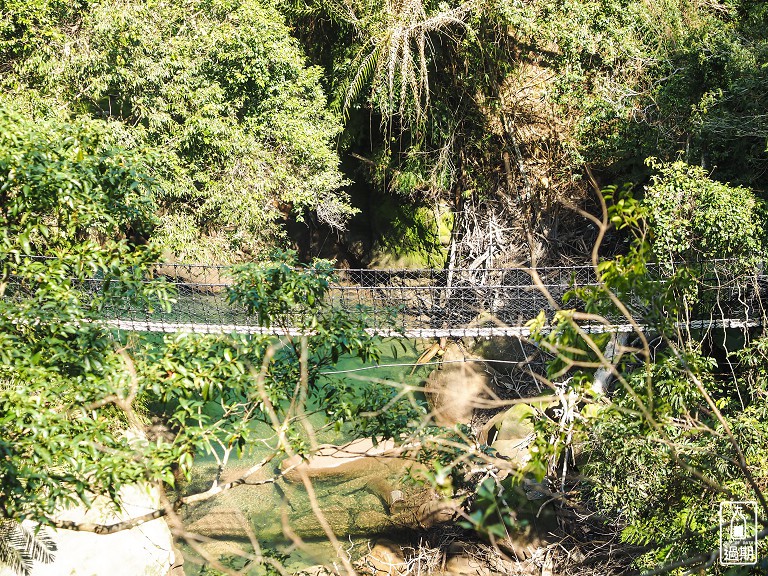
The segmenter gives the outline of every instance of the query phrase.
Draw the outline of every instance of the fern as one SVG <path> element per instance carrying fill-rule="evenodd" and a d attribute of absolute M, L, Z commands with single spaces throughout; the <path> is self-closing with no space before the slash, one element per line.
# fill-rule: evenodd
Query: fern
<path fill-rule="evenodd" d="M 36 531 L 28 527 L 10 520 L 0 520 L 0 564 L 5 564 L 19 576 L 29 576 L 35 562 L 48 563 L 54 562 L 56 545 L 52 538 L 40 528 Z"/>
<path fill-rule="evenodd" d="M 296 0 L 289 0 L 280 4 L 280 8 L 286 13 L 294 17 L 304 17 L 313 16 L 319 13 L 319 6 L 313 2 L 308 2 Z"/>
<path fill-rule="evenodd" d="M 474 1 L 470 0 L 450 9 L 442 4 L 437 10 L 428 11 L 423 0 L 389 0 L 363 9 L 361 17 L 357 18 L 353 10 L 345 4 L 339 4 L 331 0 L 321 0 L 326 13 L 333 13 L 339 21 L 344 18 L 364 40 L 363 45 L 351 64 L 351 79 L 344 84 L 341 92 L 344 96 L 342 115 L 346 120 L 349 108 L 361 95 L 364 88 L 370 84 L 373 98 L 378 100 L 374 105 L 382 114 L 382 125 L 390 124 L 395 115 L 400 116 L 400 121 L 417 125 L 422 122 L 429 104 L 429 78 L 428 63 L 432 50 L 430 35 L 447 34 L 453 29 L 468 29 L 467 15 L 476 8 Z"/>
<path fill-rule="evenodd" d="M 367 54 L 363 59 L 355 74 L 354 78 L 350 81 L 345 90 L 346 93 L 342 111 L 342 115 L 345 120 L 348 118 L 349 107 L 359 98 L 365 86 L 373 77 L 379 62 L 380 44 L 376 44 L 370 53 Z"/>
<path fill-rule="evenodd" d="M 334 0 L 318 0 L 316 6 L 321 7 L 326 15 L 334 22 L 341 25 L 348 25 L 357 26 L 359 23 L 359 19 L 354 10 L 351 4 L 343 2 L 338 2 Z"/>

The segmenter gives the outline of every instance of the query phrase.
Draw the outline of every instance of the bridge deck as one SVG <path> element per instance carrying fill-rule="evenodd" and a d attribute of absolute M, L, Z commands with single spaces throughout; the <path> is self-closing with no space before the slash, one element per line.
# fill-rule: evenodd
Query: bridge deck
<path fill-rule="evenodd" d="M 247 334 L 300 336 L 303 331 L 293 328 L 272 327 L 268 328 L 249 325 L 177 323 L 112 319 L 103 321 L 105 324 L 119 330 L 138 332 L 184 333 L 203 334 Z M 531 329 L 524 326 L 492 326 L 476 328 L 463 327 L 444 329 L 433 329 L 425 328 L 400 330 L 381 328 L 366 328 L 369 334 L 387 337 L 415 339 L 417 338 L 432 339 L 444 337 L 461 338 L 465 337 L 473 338 L 507 337 L 528 338 L 531 334 Z M 716 328 L 745 329 L 762 326 L 763 321 L 759 319 L 748 320 L 736 319 L 714 319 L 708 320 L 696 320 L 686 323 L 675 323 L 681 328 L 686 326 L 693 330 Z M 609 333 L 630 333 L 638 329 L 645 331 L 649 329 L 648 325 L 616 324 L 587 324 L 579 326 L 588 334 Z M 542 332 L 546 333 L 549 329 L 545 328 Z"/>

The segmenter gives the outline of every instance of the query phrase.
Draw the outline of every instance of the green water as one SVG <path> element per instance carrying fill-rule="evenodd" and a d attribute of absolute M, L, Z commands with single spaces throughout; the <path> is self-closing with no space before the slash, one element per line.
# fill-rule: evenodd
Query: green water
<path fill-rule="evenodd" d="M 279 477 L 275 482 L 258 486 L 239 486 L 190 510 L 184 522 L 188 529 L 214 538 L 216 542 L 205 545 L 213 556 L 225 558 L 232 555 L 233 546 L 252 554 L 254 547 L 246 533 L 249 528 L 261 548 L 276 556 L 290 573 L 311 565 L 339 563 L 335 549 L 329 542 L 316 518 L 304 487 Z M 328 481 L 313 481 L 313 487 L 319 504 L 347 554 L 354 560 L 367 552 L 369 540 L 379 532 L 390 527 L 388 506 L 379 486 L 391 479 L 338 477 Z M 420 352 L 413 341 L 400 343 L 385 340 L 381 345 L 382 354 L 378 366 L 365 365 L 357 358 L 341 358 L 331 371 L 338 372 L 332 376 L 354 383 L 366 380 L 385 381 L 392 385 L 418 385 L 428 373 L 425 367 L 410 375 L 413 366 L 397 366 L 392 364 L 413 364 Z M 223 476 L 224 480 L 259 463 L 271 450 L 258 444 L 250 447 L 241 457 L 231 459 Z M 342 444 L 352 439 L 346 431 L 324 426 L 326 417 L 321 413 L 314 413 L 309 419 L 319 443 Z M 217 466 L 215 459 L 209 456 L 196 459 L 192 482 L 186 492 L 196 492 L 208 488 Z M 188 547 L 184 547 L 187 575 L 205 574 L 200 560 Z M 278 476 L 280 462 L 273 461 L 251 478 L 256 481 Z M 284 523 L 302 539 L 300 545 L 285 536 Z M 273 431 L 265 425 L 259 425 L 264 437 L 273 437 Z M 254 567 L 250 574 L 264 574 L 264 568 Z"/>

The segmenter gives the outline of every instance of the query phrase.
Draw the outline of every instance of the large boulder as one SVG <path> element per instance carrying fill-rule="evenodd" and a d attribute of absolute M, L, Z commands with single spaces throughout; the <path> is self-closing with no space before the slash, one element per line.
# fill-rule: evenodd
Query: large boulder
<path fill-rule="evenodd" d="M 302 482 L 302 474 L 311 479 L 337 477 L 351 479 L 369 475 L 373 480 L 378 479 L 385 480 L 392 475 L 404 472 L 404 465 L 413 463 L 402 459 L 403 449 L 396 446 L 392 440 L 383 441 L 376 443 L 367 438 L 354 441 L 342 446 L 321 445 L 309 459 L 303 460 L 299 455 L 285 459 L 280 466 L 285 479 L 291 482 Z"/>
<path fill-rule="evenodd" d="M 533 438 L 534 427 L 530 417 L 535 413 L 531 405 L 524 403 L 518 403 L 506 411 L 494 416 L 485 426 L 480 435 L 481 442 L 490 442 L 490 446 L 496 450 L 499 455 L 510 461 L 511 465 L 516 468 L 523 468 L 530 459 L 529 446 Z"/>
<path fill-rule="evenodd" d="M 109 534 L 105 534 L 45 528 L 35 536 L 39 539 L 50 538 L 55 549 L 51 563 L 35 562 L 30 576 L 167 576 L 174 565 L 180 566 L 181 562 L 175 556 L 172 535 L 164 519 L 157 519 L 131 529 Z M 56 515 L 57 519 L 85 523 L 111 524 L 137 517 L 157 509 L 159 505 L 159 496 L 156 490 L 146 485 L 128 485 L 119 490 L 123 509 L 117 511 L 113 504 L 103 497 L 95 498 L 91 508 L 78 507 L 66 510 Z M 9 568 L 0 566 L 0 576 L 19 576 Z M 177 570 L 174 576 L 184 574 Z"/>

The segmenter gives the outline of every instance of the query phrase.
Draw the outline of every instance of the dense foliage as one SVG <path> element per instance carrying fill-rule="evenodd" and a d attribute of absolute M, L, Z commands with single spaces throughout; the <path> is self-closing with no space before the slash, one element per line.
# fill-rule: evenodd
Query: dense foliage
<path fill-rule="evenodd" d="M 757 501 L 760 526 L 765 527 L 768 468 L 763 447 L 768 441 L 764 339 L 759 337 L 718 361 L 713 346 L 731 347 L 733 338 L 748 338 L 746 331 L 739 336 L 709 327 L 694 330 L 685 321 L 695 309 L 712 309 L 711 318 L 725 317 L 727 301 L 718 289 L 738 281 L 746 287 L 739 304 L 748 307 L 760 307 L 757 286 L 744 280 L 755 272 L 746 258 L 743 266 L 720 266 L 711 259 L 719 254 L 753 256 L 751 220 L 742 222 L 739 227 L 721 226 L 730 215 L 713 216 L 713 212 L 723 209 L 720 194 L 740 195 L 734 217 L 754 207 L 754 197 L 742 188 L 728 188 L 709 180 L 697 169 L 678 164 L 666 166 L 646 191 L 646 203 L 610 189 L 605 195 L 618 201 L 609 208 L 614 225 L 631 229 L 635 238 L 627 254 L 598 264 L 598 285 L 574 290 L 572 296 L 582 299 L 586 313 L 636 323 L 630 341 L 610 356 L 605 338 L 585 334 L 574 321 L 574 311 L 557 313 L 554 331 L 544 332 L 541 320 L 532 324 L 538 340 L 556 356 L 549 368 L 554 382 L 562 382 L 560 394 L 573 395 L 581 408 L 571 403 L 571 428 L 544 414 L 538 420 L 537 449 L 528 470 L 540 478 L 569 461 L 577 470 L 569 485 L 578 507 L 595 512 L 625 544 L 637 546 L 635 566 L 648 569 L 676 565 L 704 568 L 716 557 L 719 549 L 718 512 L 721 501 Z M 596 369 L 611 369 L 616 384 L 602 393 L 593 387 Z M 674 265 L 653 266 L 648 260 L 655 255 L 676 259 Z M 701 257 L 705 263 L 679 261 L 679 257 Z M 766 543 L 760 538 L 758 558 L 765 558 Z M 680 213 L 680 204 L 691 210 L 685 216 Z M 756 229 L 764 230 L 764 222 L 756 220 Z M 680 199 L 686 190 L 695 198 Z"/>
<path fill-rule="evenodd" d="M 460 213 L 453 226 L 458 258 L 470 263 L 483 254 L 491 226 L 503 226 L 511 232 L 494 241 L 501 258 L 524 259 L 532 249 L 538 259 L 588 251 L 594 234 L 574 234 L 585 225 L 569 208 L 575 204 L 590 208 L 583 172 L 585 162 L 607 181 L 647 179 L 646 157 L 699 165 L 715 180 L 764 190 L 767 163 L 765 110 L 767 25 L 765 3 L 750 0 L 649 2 L 515 2 L 504 0 L 459 2 L 243 1 L 193 2 L 182 8 L 169 2 L 4 1 L 0 42 L 3 88 L 16 103 L 41 115 L 70 115 L 115 119 L 124 127 L 123 144 L 162 152 L 157 168 L 160 224 L 154 238 L 182 258 L 231 260 L 262 252 L 279 241 L 283 218 L 300 219 L 313 211 L 312 222 L 340 229 L 353 212 L 343 187 L 355 179 L 357 204 L 371 211 L 389 193 L 413 208 L 438 203 Z M 372 257 L 371 242 L 392 253 L 398 248 L 359 233 L 340 236 L 342 248 L 363 262 Z M 344 175 L 338 168 L 337 149 L 346 160 Z"/>
<path fill-rule="evenodd" d="M 559 258 L 563 253 L 588 252 L 593 236 L 584 238 L 584 222 L 567 208 L 584 204 L 588 190 L 582 170 L 586 162 L 609 181 L 647 179 L 646 157 L 654 156 L 665 162 L 680 160 L 703 167 L 715 180 L 766 189 L 765 71 L 767 16 L 764 3 L 748 1 L 704 2 L 696 0 L 635 2 L 623 1 L 514 2 L 510 1 L 448 2 L 318 2 L 282 4 L 311 57 L 324 66 L 331 99 L 347 114 L 345 141 L 359 167 L 356 178 L 419 202 L 446 202 L 472 222 L 457 221 L 455 232 L 462 259 L 468 264 L 481 255 L 489 242 L 487 226 L 506 225 L 511 235 L 498 242 L 501 255 L 519 260 L 530 256 Z"/>
<path fill-rule="evenodd" d="M 223 461 L 258 437 L 277 452 L 309 453 L 314 437 L 303 413 L 316 409 L 355 436 L 396 437 L 425 414 L 390 388 L 325 379 L 319 372 L 344 354 L 375 361 L 377 345 L 363 329 L 364 311 L 335 310 L 325 299 L 333 265 L 325 260 L 302 265 L 287 248 L 305 234 L 309 254 L 334 241 L 350 263 L 389 262 L 407 250 L 416 265 L 471 267 L 594 258 L 597 285 L 571 292 L 592 321 L 621 321 L 634 327 L 631 341 L 613 348 L 617 338 L 585 335 L 573 310 L 531 322 L 537 346 L 553 355 L 546 374 L 559 398 L 577 398 L 555 416 L 536 409 L 533 459 L 505 484 L 549 477 L 556 499 L 619 538 L 642 568 L 714 549 L 713 512 L 722 498 L 763 500 L 767 482 L 766 341 L 757 333 L 698 330 L 685 322 L 692 307 L 709 307 L 713 321 L 737 304 L 752 318 L 762 315 L 759 284 L 740 288 L 766 250 L 765 198 L 768 180 L 768 5 L 760 0 L 465 0 L 185 0 L 0 0 L 0 530 L 7 518 L 54 522 L 54 512 L 102 493 L 116 499 L 121 485 L 141 480 L 172 485 L 201 452 Z M 262 261 L 235 270 L 229 300 L 259 315 L 264 325 L 303 327 L 305 337 L 125 337 L 97 321 L 104 307 L 128 302 L 150 308 L 172 306 L 174 295 L 162 282 L 145 282 L 159 257 L 224 262 Z M 519 528 L 505 512 L 519 503 L 501 494 L 486 465 L 491 457 L 461 428 L 434 461 L 433 483 L 445 491 L 461 486 L 473 504 L 465 525 L 497 538 Z M 732 257 L 744 263 L 726 270 L 681 262 Z M 597 395 L 593 383 L 599 370 L 610 372 L 614 385 Z M 365 233 L 342 232 L 355 213 L 353 191 Z M 728 302 L 712 297 L 713 284 L 734 291 Z M 165 428 L 149 439 L 150 408 Z M 270 439 L 257 436 L 256 422 L 273 427 Z M 322 234 L 297 233 L 296 222 L 318 228 Z M 578 474 L 566 475 L 565 462 L 578 466 Z M 606 183 L 604 198 L 590 194 Z M 101 280 L 89 292 L 86 278 Z"/>
<path fill-rule="evenodd" d="M 156 457 L 143 462 L 134 461 L 131 439 L 120 432 L 119 417 L 110 398 L 132 398 L 129 370 L 106 330 L 94 321 L 100 308 L 111 301 L 126 299 L 166 306 L 169 294 L 162 288 L 143 285 L 140 270 L 157 257 L 156 253 L 113 238 L 128 226 L 140 231 L 152 214 L 152 184 L 143 161 L 115 144 L 99 122 L 66 123 L 51 121 L 39 125 L 3 108 L 0 114 L 0 187 L 3 197 L 0 234 L 1 348 L 0 394 L 2 517 L 42 519 L 75 500 L 90 501 L 91 493 L 115 495 L 123 482 L 161 475 L 161 462 L 181 456 L 168 445 L 146 446 Z M 91 299 L 80 288 L 86 278 L 103 277 L 103 289 Z"/>
<path fill-rule="evenodd" d="M 652 184 L 646 190 L 644 201 L 652 233 L 653 252 L 656 259 L 661 261 L 690 260 L 709 258 L 743 258 L 758 257 L 762 252 L 765 223 L 762 205 L 748 188 L 730 186 L 709 179 L 703 168 L 676 162 L 669 165 L 657 166 L 660 174 L 652 176 Z"/>
<path fill-rule="evenodd" d="M 279 238 L 279 220 L 290 214 L 299 219 L 306 210 L 316 210 L 321 220 L 341 228 L 352 211 L 339 188 L 345 183 L 332 142 L 341 127 L 327 108 L 317 68 L 308 67 L 296 41 L 291 38 L 277 10 L 268 2 L 199 2 L 182 5 L 164 2 L 86 2 L 77 3 L 37 3 L 6 6 L 4 12 L 10 19 L 5 30 L 0 59 L 6 62 L 2 82 L 9 99 L 40 116 L 61 115 L 108 120 L 126 147 L 154 151 L 158 157 L 152 173 L 158 182 L 155 193 L 160 222 L 152 238 L 184 259 L 225 261 L 268 251 Z"/>
<path fill-rule="evenodd" d="M 316 440 L 308 431 L 306 414 L 321 406 L 339 428 L 351 422 L 361 434 L 396 435 L 419 415 L 417 404 L 395 395 L 397 390 L 343 386 L 319 372 L 345 354 L 374 361 L 379 356 L 375 340 L 363 330 L 364 316 L 330 306 L 324 299 L 333 271 L 329 262 L 316 262 L 301 273 L 291 253 L 235 270 L 229 299 L 260 314 L 266 326 L 287 323 L 307 334 L 278 340 L 270 336 L 176 336 L 126 339 L 103 322 L 102 308 L 127 304 L 148 308 L 171 306 L 174 295 L 162 279 L 151 279 L 151 267 L 160 253 L 120 237 L 121 231 L 151 229 L 157 183 L 147 176 L 146 156 L 122 149 L 98 121 L 36 123 L 0 108 L 0 188 L 3 196 L 0 248 L 0 491 L 0 519 L 30 519 L 43 524 L 56 523 L 56 514 L 69 505 L 89 503 L 100 494 L 117 500 L 123 484 L 141 482 L 175 484 L 176 473 L 187 474 L 196 454 L 213 454 L 224 463 L 234 451 L 247 450 L 258 439 L 277 453 L 306 453 Z M 148 406 L 162 421 L 163 434 L 153 428 Z M 365 424 L 359 412 L 381 412 L 379 418 Z M 273 428 L 266 439 L 255 421 Z"/>

